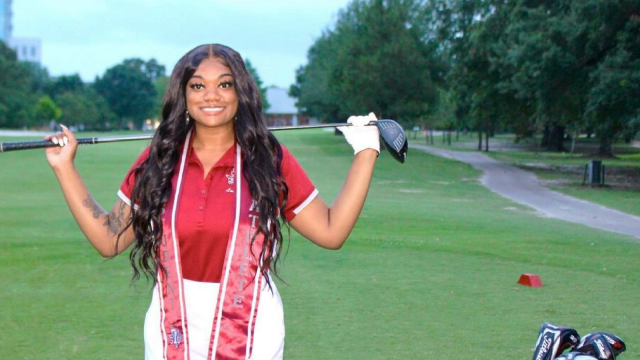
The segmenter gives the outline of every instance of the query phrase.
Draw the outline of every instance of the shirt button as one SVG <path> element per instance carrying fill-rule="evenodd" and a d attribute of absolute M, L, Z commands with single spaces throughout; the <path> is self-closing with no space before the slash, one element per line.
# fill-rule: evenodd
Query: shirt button
<path fill-rule="evenodd" d="M 206 195 L 206 190 L 201 190 L 201 194 L 204 195 Z"/>
<path fill-rule="evenodd" d="M 200 211 L 202 211 L 204 208 L 204 206 L 199 206 L 198 209 Z"/>

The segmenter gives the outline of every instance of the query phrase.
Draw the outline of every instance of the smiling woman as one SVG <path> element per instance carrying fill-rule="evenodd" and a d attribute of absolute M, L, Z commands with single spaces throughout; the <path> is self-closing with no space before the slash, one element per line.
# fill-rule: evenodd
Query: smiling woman
<path fill-rule="evenodd" d="M 342 190 L 332 206 L 327 206 L 311 181 L 293 156 L 268 130 L 262 117 L 262 105 L 259 90 L 239 54 L 226 46 L 214 44 L 196 47 L 181 58 L 172 72 L 162 111 L 163 119 L 149 146 L 139 157 L 126 176 L 118 192 L 119 197 L 109 213 L 101 208 L 88 191 L 73 163 L 78 143 L 72 132 L 64 127 L 62 132 L 44 138 L 61 146 L 46 148 L 47 159 L 57 177 L 68 205 L 85 236 L 102 256 L 113 257 L 132 246 L 130 257 L 135 279 L 143 274 L 154 279 L 154 290 L 144 327 L 145 359 L 282 359 L 284 344 L 284 319 L 281 298 L 270 274 L 277 275 L 277 266 L 284 237 L 281 226 L 289 226 L 320 247 L 337 250 L 346 241 L 362 210 L 379 150 L 379 126 L 366 126 L 376 120 L 374 115 L 349 117 L 351 125 L 340 129 L 354 149 L 355 157 Z"/>

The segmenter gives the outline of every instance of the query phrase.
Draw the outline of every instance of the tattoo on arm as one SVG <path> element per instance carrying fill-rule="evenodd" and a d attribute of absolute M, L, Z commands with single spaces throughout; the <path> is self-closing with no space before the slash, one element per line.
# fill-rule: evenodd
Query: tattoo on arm
<path fill-rule="evenodd" d="M 110 212 L 103 225 L 104 226 L 108 227 L 110 232 L 114 235 L 118 233 L 122 227 L 124 223 L 124 211 L 126 203 L 120 201 L 117 209 L 111 212 Z"/>
<path fill-rule="evenodd" d="M 89 193 L 86 199 L 84 199 L 82 203 L 84 207 L 85 207 L 91 210 L 94 219 L 98 219 L 99 218 L 101 213 L 102 213 L 102 209 L 101 208 L 92 197 Z"/>

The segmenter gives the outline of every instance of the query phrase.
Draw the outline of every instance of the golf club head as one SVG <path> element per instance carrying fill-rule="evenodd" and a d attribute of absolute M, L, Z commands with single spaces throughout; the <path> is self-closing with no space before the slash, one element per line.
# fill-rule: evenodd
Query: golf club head
<path fill-rule="evenodd" d="M 408 143 L 406 135 L 403 129 L 396 121 L 388 119 L 383 119 L 373 122 L 378 128 L 384 146 L 395 159 L 400 163 L 404 163 L 407 155 L 408 147 Z"/>

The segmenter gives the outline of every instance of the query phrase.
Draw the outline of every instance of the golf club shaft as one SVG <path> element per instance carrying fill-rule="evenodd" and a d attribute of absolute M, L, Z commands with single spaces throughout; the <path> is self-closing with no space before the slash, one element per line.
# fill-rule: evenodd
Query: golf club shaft
<path fill-rule="evenodd" d="M 88 145 L 102 143 L 141 140 L 149 140 L 153 138 L 154 134 L 144 134 L 142 135 L 116 136 L 112 137 L 98 137 L 78 138 L 76 139 L 79 145 Z M 9 142 L 0 143 L 0 153 L 9 151 L 34 149 L 60 146 L 48 140 L 37 140 L 35 141 Z M 273 127 L 267 128 L 271 131 L 307 129 L 326 128 L 342 126 L 353 126 L 349 123 L 329 123 L 326 124 Z M 374 125 L 374 123 L 369 125 Z"/>

